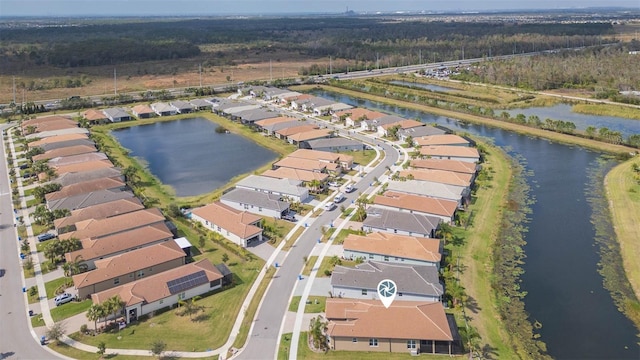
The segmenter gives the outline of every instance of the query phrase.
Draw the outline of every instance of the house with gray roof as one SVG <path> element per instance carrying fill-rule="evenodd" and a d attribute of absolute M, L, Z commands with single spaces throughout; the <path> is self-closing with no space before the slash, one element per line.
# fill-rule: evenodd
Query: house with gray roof
<path fill-rule="evenodd" d="M 235 114 L 235 113 L 247 110 L 257 109 L 261 107 L 259 104 L 255 104 L 243 101 L 223 99 L 218 104 L 218 105 L 213 107 L 213 112 L 220 114 L 231 115 Z"/>
<path fill-rule="evenodd" d="M 188 102 L 180 100 L 175 100 L 169 103 L 177 112 L 181 114 L 190 113 L 194 111 L 194 106 Z"/>
<path fill-rule="evenodd" d="M 404 265 L 370 261 L 366 263 L 360 264 L 353 268 L 336 265 L 331 276 L 332 297 L 359 299 L 368 299 L 379 300 L 377 286 L 383 279 L 391 279 L 396 283 L 397 289 L 396 300 L 440 302 L 444 291 L 439 281 L 438 270 L 435 266 Z"/>
<path fill-rule="evenodd" d="M 92 192 L 55 200 L 48 203 L 49 209 L 51 211 L 59 209 L 64 209 L 73 210 L 95 205 L 122 199 L 130 198 L 135 196 L 132 192 L 128 191 L 112 190 L 99 190 Z"/>
<path fill-rule="evenodd" d="M 190 101 L 190 103 L 195 109 L 196 110 L 208 110 L 212 109 L 213 105 L 213 104 L 205 99 L 194 99 Z"/>
<path fill-rule="evenodd" d="M 435 233 L 441 221 L 438 217 L 414 213 L 404 212 L 381 208 L 374 206 L 367 207 L 367 216 L 362 225 L 362 229 L 367 232 L 382 232 L 419 237 L 427 237 L 431 238 L 435 237 Z"/>
<path fill-rule="evenodd" d="M 123 108 L 115 107 L 113 108 L 109 108 L 102 110 L 104 114 L 112 123 L 131 120 L 131 115 L 124 110 Z"/>
<path fill-rule="evenodd" d="M 308 189 L 302 186 L 302 181 L 289 179 L 281 179 L 257 175 L 249 175 L 249 176 L 241 180 L 236 184 L 236 188 L 244 189 L 277 195 L 292 200 L 290 201 L 302 202 L 306 201 L 309 197 Z"/>
<path fill-rule="evenodd" d="M 102 178 L 110 178 L 122 180 L 124 181 L 124 177 L 119 169 L 114 167 L 107 168 L 102 168 L 94 170 L 77 172 L 71 172 L 65 173 L 50 182 L 60 184 L 62 187 L 78 183 Z"/>
<path fill-rule="evenodd" d="M 50 137 L 65 135 L 76 134 L 84 134 L 88 135 L 90 130 L 83 128 L 78 127 L 76 128 L 68 128 L 48 131 L 44 131 L 27 135 L 24 137 L 28 140 L 35 139 L 42 139 Z"/>
<path fill-rule="evenodd" d="M 300 148 L 316 150 L 320 151 L 333 152 L 352 151 L 356 151 L 365 149 L 365 144 L 356 140 L 351 139 L 343 137 L 335 137 L 331 138 L 314 139 L 305 141 L 300 143 Z"/>
<path fill-rule="evenodd" d="M 272 118 L 279 117 L 280 115 L 279 113 L 260 108 L 256 108 L 258 109 L 253 109 L 237 112 L 233 114 L 235 118 L 240 120 L 244 124 L 252 124 L 256 121 Z"/>
<path fill-rule="evenodd" d="M 272 124 L 263 126 L 263 131 L 269 135 L 275 135 L 276 132 L 280 130 L 298 126 L 306 124 L 292 117 L 292 121 L 289 121 Z"/>
<path fill-rule="evenodd" d="M 407 119 L 394 115 L 388 115 L 370 120 L 365 120 L 361 121 L 360 126 L 361 126 L 361 130 L 366 131 L 377 131 L 378 126 L 400 122 L 404 121 Z"/>
<path fill-rule="evenodd" d="M 289 203 L 282 200 L 282 197 L 278 195 L 254 191 L 241 188 L 236 188 L 222 195 L 220 201 L 224 204 L 235 209 L 243 211 L 247 211 L 258 215 L 276 218 L 280 218 L 289 211 Z"/>
<path fill-rule="evenodd" d="M 151 103 L 151 107 L 155 113 L 159 116 L 167 116 L 176 115 L 177 111 L 174 107 L 167 103 L 161 102 Z"/>
<path fill-rule="evenodd" d="M 439 135 L 443 135 L 452 132 L 444 127 L 425 125 L 427 126 L 414 127 L 406 129 L 399 129 L 397 133 L 399 140 L 404 142 L 410 135 L 413 139 L 424 136 Z"/>
<path fill-rule="evenodd" d="M 467 187 L 458 186 L 439 183 L 429 181 L 415 180 L 400 181 L 392 180 L 388 182 L 387 190 L 430 197 L 438 199 L 456 201 L 460 208 L 468 198 L 470 193 Z"/>

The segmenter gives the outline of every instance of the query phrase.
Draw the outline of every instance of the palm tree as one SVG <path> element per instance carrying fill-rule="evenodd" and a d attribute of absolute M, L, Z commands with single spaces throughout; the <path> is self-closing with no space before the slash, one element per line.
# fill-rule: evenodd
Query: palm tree
<path fill-rule="evenodd" d="M 100 304 L 93 304 L 88 310 L 86 314 L 86 316 L 90 321 L 94 321 L 94 330 L 97 331 L 97 323 L 99 319 L 103 317 L 104 313 L 104 307 Z"/>
<path fill-rule="evenodd" d="M 115 295 L 107 300 L 104 305 L 108 308 L 108 313 L 113 315 L 115 321 L 116 318 L 119 312 L 123 309 L 126 304 L 121 299 L 119 295 Z"/>

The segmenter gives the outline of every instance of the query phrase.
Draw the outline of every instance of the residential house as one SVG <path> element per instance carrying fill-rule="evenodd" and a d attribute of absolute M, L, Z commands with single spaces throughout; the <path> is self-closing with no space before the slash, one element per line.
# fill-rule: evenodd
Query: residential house
<path fill-rule="evenodd" d="M 317 190 L 321 189 L 325 187 L 329 177 L 329 174 L 313 171 L 303 170 L 292 168 L 284 167 L 280 167 L 274 170 L 268 170 L 263 173 L 262 176 L 284 179 L 300 180 L 304 186 L 311 187 L 314 181 L 317 181 Z"/>
<path fill-rule="evenodd" d="M 338 111 L 333 114 L 331 120 L 333 122 L 337 122 L 344 118 L 345 126 L 350 127 L 360 127 L 360 122 L 364 120 L 373 120 L 385 116 L 385 114 L 380 112 L 373 111 L 363 108 L 354 108 L 346 110 Z"/>
<path fill-rule="evenodd" d="M 89 161 L 76 163 L 62 166 L 53 167 L 57 175 L 60 176 L 67 173 L 73 173 L 86 171 L 90 171 L 107 168 L 113 168 L 114 166 L 110 160 L 105 159 L 103 160 Z"/>
<path fill-rule="evenodd" d="M 240 120 L 244 124 L 252 124 L 257 121 L 272 118 L 280 117 L 279 113 L 268 110 L 261 108 L 246 110 L 238 112 L 233 114 L 235 118 Z"/>
<path fill-rule="evenodd" d="M 70 262 L 77 261 L 83 267 L 88 270 L 96 269 L 95 262 L 99 260 L 104 259 L 138 249 L 168 241 L 173 240 L 173 234 L 164 223 L 161 223 L 152 225 L 141 227 L 96 239 L 81 239 L 82 248 L 65 254 L 65 261 Z"/>
<path fill-rule="evenodd" d="M 302 105 L 306 103 L 311 99 L 316 98 L 312 95 L 308 94 L 304 94 L 300 95 L 294 96 L 284 99 L 289 103 L 290 110 L 304 111 L 302 109 Z"/>
<path fill-rule="evenodd" d="M 279 179 L 257 175 L 249 175 L 249 176 L 241 180 L 236 184 L 236 188 L 240 188 L 272 194 L 280 196 L 294 202 L 305 202 L 309 197 L 309 192 L 307 188 L 303 187 L 301 181 L 286 179 Z"/>
<path fill-rule="evenodd" d="M 439 224 L 442 220 L 438 217 L 413 213 L 392 210 L 376 207 L 378 206 L 369 206 L 367 209 L 367 216 L 364 221 L 362 227 L 363 231 L 370 232 L 384 232 L 394 234 L 423 237 L 434 237 Z"/>
<path fill-rule="evenodd" d="M 54 149 L 46 151 L 43 154 L 39 154 L 32 157 L 32 159 L 34 162 L 42 160 L 47 160 L 58 157 L 63 157 L 76 155 L 88 153 L 93 152 L 97 152 L 97 148 L 93 145 L 75 145 L 77 146 L 72 146 Z"/>
<path fill-rule="evenodd" d="M 457 173 L 452 171 L 431 169 L 408 169 L 399 171 L 399 177 L 407 179 L 413 179 L 421 181 L 427 181 L 446 184 L 468 188 L 470 188 L 473 178 L 473 174 Z"/>
<path fill-rule="evenodd" d="M 471 143 L 466 139 L 460 136 L 453 134 L 444 134 L 440 135 L 434 135 L 418 137 L 414 138 L 414 143 L 420 146 L 455 146 L 470 147 Z"/>
<path fill-rule="evenodd" d="M 89 140 L 88 134 L 74 134 L 62 135 L 55 137 L 48 137 L 33 141 L 28 143 L 29 147 L 30 148 L 42 146 L 48 144 L 74 140 Z"/>
<path fill-rule="evenodd" d="M 257 128 L 264 132 L 268 133 L 265 128 L 267 126 L 280 123 L 297 121 L 297 119 L 292 117 L 284 116 L 280 116 L 278 117 L 270 118 L 262 120 L 255 121 L 254 124 Z M 268 134 L 271 135 L 273 134 Z"/>
<path fill-rule="evenodd" d="M 130 191 L 108 190 L 98 190 L 89 193 L 81 194 L 57 200 L 53 200 L 47 203 L 50 212 L 59 209 L 63 209 L 74 210 L 96 205 L 121 199 L 125 199 L 135 197 L 135 195 Z"/>
<path fill-rule="evenodd" d="M 325 115 L 331 113 L 332 106 L 337 105 L 335 101 L 330 100 L 320 97 L 313 97 L 301 103 L 302 107 L 301 112 L 308 112 L 312 113 L 317 116 Z M 336 111 L 341 110 L 345 110 L 343 109 L 336 109 Z"/>
<path fill-rule="evenodd" d="M 374 232 L 363 236 L 353 234 L 349 234 L 343 243 L 344 251 L 343 257 L 346 259 L 356 259 L 360 258 L 366 261 L 375 261 L 387 263 L 392 263 L 404 265 L 416 265 L 433 267 L 439 270 L 441 259 L 442 246 L 439 239 L 428 238 L 378 232 Z"/>
<path fill-rule="evenodd" d="M 282 198 L 278 195 L 269 194 L 240 188 L 236 188 L 222 195 L 220 199 L 221 203 L 237 210 L 245 211 L 267 217 L 280 218 L 284 215 L 289 212 L 289 203 L 280 199 Z"/>
<path fill-rule="evenodd" d="M 397 131 L 420 127 L 424 126 L 424 123 L 414 120 L 406 119 L 401 121 L 397 122 L 379 125 L 377 128 L 377 132 L 378 136 L 382 137 L 389 136 L 389 131 L 393 128 L 397 128 L 396 135 L 397 137 Z"/>
<path fill-rule="evenodd" d="M 395 115 L 387 115 L 369 120 L 362 120 L 360 123 L 360 129 L 363 131 L 377 131 L 378 127 L 382 125 L 389 124 L 398 123 L 407 119 L 403 118 Z"/>
<path fill-rule="evenodd" d="M 247 211 L 237 210 L 220 202 L 215 202 L 208 205 L 191 210 L 191 219 L 201 223 L 204 227 L 217 233 L 243 248 L 253 241 L 262 242 L 262 228 L 260 227 L 262 218 Z"/>
<path fill-rule="evenodd" d="M 301 148 L 327 152 L 333 152 L 356 151 L 364 150 L 365 146 L 362 142 L 355 140 L 343 137 L 335 137 L 329 138 L 318 139 L 303 141 L 300 145 Z"/>
<path fill-rule="evenodd" d="M 108 122 L 108 118 L 107 117 L 102 111 L 94 109 L 89 109 L 82 113 L 82 117 L 91 125 L 93 125 L 104 124 Z"/>
<path fill-rule="evenodd" d="M 64 187 L 70 185 L 81 182 L 102 178 L 112 178 L 117 179 L 124 180 L 124 177 L 119 169 L 114 167 L 107 167 L 93 170 L 76 172 L 68 172 L 61 175 L 55 179 L 50 182 L 57 183 Z"/>
<path fill-rule="evenodd" d="M 316 160 L 310 160 L 292 157 L 288 156 L 274 163 L 272 167 L 275 169 L 282 168 L 287 168 L 303 170 L 314 172 L 323 173 L 327 173 L 328 171 L 327 167 L 333 165 L 334 165 L 332 169 L 334 172 L 338 167 L 338 165 L 333 163 L 328 163 Z"/>
<path fill-rule="evenodd" d="M 54 158 L 48 161 L 48 165 L 55 168 L 79 163 L 83 163 L 87 162 L 96 161 L 108 160 L 108 156 L 101 152 L 90 152 L 92 153 L 87 153 L 76 155 L 61 157 Z"/>
<path fill-rule="evenodd" d="M 438 277 L 438 269 L 434 266 L 412 265 L 405 265 L 397 263 L 387 263 L 370 261 L 357 265 L 353 268 L 336 265 L 330 279 L 333 297 L 368 300 L 380 300 L 377 288 L 381 280 L 392 279 L 396 285 L 396 299 L 406 301 L 439 302 L 444 292 Z"/>
<path fill-rule="evenodd" d="M 180 100 L 174 100 L 169 103 L 176 111 L 176 112 L 181 114 L 190 113 L 194 111 L 194 106 L 188 102 Z"/>
<path fill-rule="evenodd" d="M 299 123 L 301 125 L 292 127 L 284 128 L 275 132 L 275 137 L 279 139 L 286 140 L 288 139 L 288 137 L 296 134 L 318 129 L 318 126 L 311 124 Z"/>
<path fill-rule="evenodd" d="M 51 201 L 57 200 L 69 197 L 88 193 L 100 190 L 118 190 L 123 191 L 126 189 L 126 185 L 121 179 L 103 178 L 96 179 L 69 185 L 62 188 L 58 191 L 45 194 L 45 198 L 47 203 Z"/>
<path fill-rule="evenodd" d="M 68 129 L 78 128 L 78 123 L 70 118 L 61 116 L 48 116 L 24 121 L 20 124 L 21 130 L 26 135 L 37 133 L 47 132 Z"/>
<path fill-rule="evenodd" d="M 289 157 L 320 161 L 335 164 L 344 169 L 350 169 L 353 165 L 353 156 L 341 153 L 340 154 L 331 152 L 305 149 L 298 149 L 289 155 Z"/>
<path fill-rule="evenodd" d="M 148 105 L 144 104 L 141 104 L 134 106 L 131 110 L 134 116 L 135 116 L 140 119 L 149 118 L 154 117 L 156 114 L 154 110 Z"/>
<path fill-rule="evenodd" d="M 410 161 L 410 166 L 415 168 L 422 169 L 430 169 L 448 171 L 465 174 L 469 174 L 475 177 L 476 173 L 480 170 L 480 165 L 474 163 L 462 161 L 454 160 L 430 159 L 419 159 Z"/>
<path fill-rule="evenodd" d="M 79 139 L 63 141 L 55 142 L 45 143 L 39 146 L 41 148 L 45 151 L 49 151 L 68 147 L 79 146 L 90 146 L 96 147 L 95 143 L 87 138 Z M 35 148 L 35 146 L 30 143 L 29 146 L 31 148 Z M 56 137 L 46 138 L 49 139 L 53 139 Z"/>
<path fill-rule="evenodd" d="M 378 300 L 364 300 L 327 298 L 325 309 L 326 317 L 329 322 L 327 332 L 330 349 L 338 351 L 366 351 L 408 353 L 412 354 L 429 353 L 451 354 L 460 351 L 460 338 L 454 319 L 447 316 L 441 302 L 419 302 L 396 300 L 387 308 Z"/>
<path fill-rule="evenodd" d="M 210 102 L 204 99 L 194 99 L 189 102 L 193 107 L 196 110 L 211 110 L 213 106 L 214 105 Z"/>
<path fill-rule="evenodd" d="M 480 161 L 480 155 L 477 149 L 472 147 L 452 146 L 422 146 L 419 150 L 422 157 L 437 159 L 455 160 L 476 163 Z"/>
<path fill-rule="evenodd" d="M 410 137 L 413 139 L 420 137 L 426 136 L 437 135 L 443 135 L 451 131 L 443 127 L 426 125 L 421 127 L 414 127 L 406 129 L 400 129 L 397 134 L 400 141 L 406 142 L 407 138 Z"/>
<path fill-rule="evenodd" d="M 410 180 L 402 181 L 392 180 L 388 182 L 387 190 L 396 192 L 400 192 L 424 196 L 438 199 L 455 201 L 459 203 L 459 208 L 461 208 L 470 195 L 469 188 L 462 186 L 456 186 L 428 181 L 414 180 Z"/>
<path fill-rule="evenodd" d="M 450 200 L 444 200 L 417 195 L 390 191 L 386 191 L 383 195 L 376 195 L 373 200 L 373 204 L 381 208 L 398 211 L 428 215 L 437 217 L 449 225 L 454 219 L 455 213 L 458 208 L 458 202 Z"/>
<path fill-rule="evenodd" d="M 77 127 L 65 128 L 57 130 L 44 131 L 36 133 L 25 135 L 25 139 L 29 140 L 36 139 L 40 139 L 65 135 L 77 134 L 81 134 L 88 135 L 89 131 L 88 129 Z"/>
<path fill-rule="evenodd" d="M 113 108 L 108 108 L 103 110 L 103 112 L 112 123 L 131 120 L 131 115 L 124 110 L 123 108 L 115 107 Z"/>
<path fill-rule="evenodd" d="M 267 134 L 275 136 L 275 133 L 280 130 L 292 127 L 297 127 L 304 123 L 294 118 L 288 118 L 288 121 L 280 121 L 268 124 L 262 125 L 262 131 Z M 278 119 L 282 117 L 280 117 L 272 119 Z M 265 121 L 264 119 L 259 122 Z M 270 118 L 265 120 L 271 120 Z"/>
<path fill-rule="evenodd" d="M 94 304 L 100 304 L 115 296 L 119 296 L 124 304 L 124 316 L 126 322 L 135 321 L 139 317 L 164 308 L 170 308 L 180 301 L 192 298 L 223 287 L 223 273 L 207 259 L 198 261 L 176 268 L 107 290 L 90 295 Z"/>
<path fill-rule="evenodd" d="M 167 103 L 163 102 L 161 102 L 151 103 L 151 107 L 155 113 L 159 116 L 167 116 L 176 115 L 177 111 L 174 107 Z"/>
<path fill-rule="evenodd" d="M 101 238 L 133 229 L 156 224 L 165 224 L 165 218 L 159 209 L 155 208 L 145 209 L 101 219 L 89 219 L 75 223 L 76 230 L 60 235 L 59 238 L 62 239 L 76 238 L 81 240 L 87 238 L 97 239 Z"/>
<path fill-rule="evenodd" d="M 119 215 L 143 209 L 144 207 L 138 198 L 131 198 L 121 199 L 80 209 L 73 210 L 69 216 L 57 219 L 54 220 L 54 227 L 58 234 L 77 230 L 74 223 L 90 219 L 101 219 Z"/>
<path fill-rule="evenodd" d="M 233 115 L 239 112 L 257 109 L 261 108 L 261 105 L 253 103 L 242 101 L 223 99 L 217 105 L 213 107 L 212 112 L 234 118 Z"/>
<path fill-rule="evenodd" d="M 158 244 L 135 250 L 126 253 L 95 261 L 95 269 L 72 276 L 75 288 L 80 299 L 84 299 L 95 293 L 109 289 L 169 270 L 176 268 L 185 264 L 185 253 L 175 241 L 167 241 Z"/>

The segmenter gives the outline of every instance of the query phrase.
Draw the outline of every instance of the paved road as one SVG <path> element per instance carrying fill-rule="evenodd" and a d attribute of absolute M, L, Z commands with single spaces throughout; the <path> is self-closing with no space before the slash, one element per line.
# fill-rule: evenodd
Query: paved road
<path fill-rule="evenodd" d="M 14 221 L 4 143 L 0 151 L 3 164 L 0 167 L 0 270 L 4 274 L 0 279 L 0 359 L 55 359 L 55 356 L 41 347 L 32 333 L 28 322 L 29 318 L 24 296 L 22 292 L 23 282 L 21 271 L 21 266 L 18 254 L 19 248 L 16 231 L 13 225 Z M 2 125 L 1 129 L 6 129 L 8 125 Z"/>
<path fill-rule="evenodd" d="M 333 211 L 324 211 L 298 240 L 296 244 L 291 250 L 276 273 L 265 295 L 261 306 L 255 320 L 253 330 L 244 349 L 236 358 L 248 360 L 274 358 L 279 345 L 278 334 L 287 311 L 289 300 L 304 264 L 303 257 L 309 255 L 317 241 L 322 236 L 321 227 L 330 223 L 340 216 L 340 211 L 335 207 Z M 399 158 L 398 151 L 385 143 L 379 144 L 386 153 L 384 160 L 355 185 L 357 191 L 347 194 L 343 204 L 349 204 L 358 197 L 360 192 L 364 193 L 373 181 L 374 177 L 378 178 L 386 171 L 386 167 L 394 164 Z M 372 142 L 370 138 L 357 134 L 352 137 L 368 142 Z"/>

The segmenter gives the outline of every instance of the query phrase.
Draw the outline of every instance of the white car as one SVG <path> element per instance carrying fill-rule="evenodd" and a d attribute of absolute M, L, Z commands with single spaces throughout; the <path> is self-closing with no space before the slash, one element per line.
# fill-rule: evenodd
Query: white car
<path fill-rule="evenodd" d="M 354 191 L 356 189 L 350 184 L 345 187 L 345 192 L 350 193 Z"/>
<path fill-rule="evenodd" d="M 336 181 L 332 181 L 328 183 L 329 186 L 334 187 L 338 187 L 341 185 Z"/>
<path fill-rule="evenodd" d="M 342 202 L 345 198 L 344 194 L 340 193 L 338 193 L 335 197 L 333 201 L 334 203 L 338 203 Z"/>
<path fill-rule="evenodd" d="M 330 202 L 325 203 L 324 208 L 324 210 L 329 211 L 333 210 L 335 206 L 335 203 L 332 201 L 328 201 Z"/>
<path fill-rule="evenodd" d="M 72 301 L 74 297 L 73 296 L 73 295 L 68 293 L 64 293 L 59 295 L 54 298 L 54 302 L 56 306 L 59 306 Z"/>

